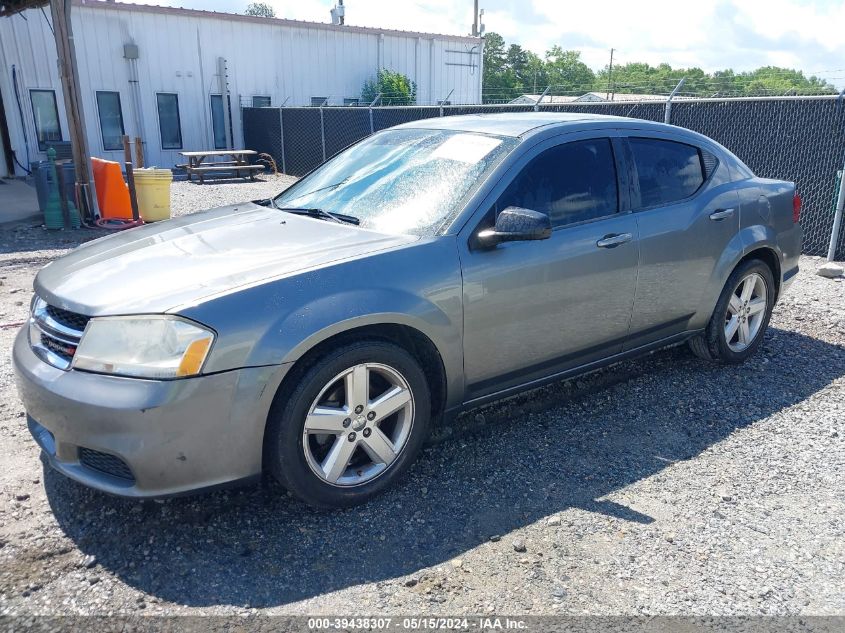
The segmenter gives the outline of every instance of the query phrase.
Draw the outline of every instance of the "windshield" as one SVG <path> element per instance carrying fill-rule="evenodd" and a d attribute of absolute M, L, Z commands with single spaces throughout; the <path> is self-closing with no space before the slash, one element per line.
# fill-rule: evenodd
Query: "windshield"
<path fill-rule="evenodd" d="M 516 139 L 482 134 L 453 131 L 418 129 L 386 130 L 370 137 L 339 154 L 275 198 L 276 207 L 310 208 L 359 218 L 361 227 L 394 234 L 430 235 L 451 215 L 456 212 L 472 189 L 479 184 L 517 143 Z"/>

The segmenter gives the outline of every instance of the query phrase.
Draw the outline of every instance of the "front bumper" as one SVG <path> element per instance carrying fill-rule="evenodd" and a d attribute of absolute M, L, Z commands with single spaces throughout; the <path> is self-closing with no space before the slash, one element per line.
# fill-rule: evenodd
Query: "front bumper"
<path fill-rule="evenodd" d="M 286 366 L 273 366 L 241 369 L 192 378 L 166 381 L 134 379 L 58 369 L 42 361 L 32 352 L 25 329 L 19 333 L 14 343 L 13 362 L 19 394 L 27 412 L 30 430 L 55 469 L 84 484 L 109 493 L 136 498 L 163 497 L 224 484 L 256 476 L 261 473 L 263 436 L 267 413 Z"/>

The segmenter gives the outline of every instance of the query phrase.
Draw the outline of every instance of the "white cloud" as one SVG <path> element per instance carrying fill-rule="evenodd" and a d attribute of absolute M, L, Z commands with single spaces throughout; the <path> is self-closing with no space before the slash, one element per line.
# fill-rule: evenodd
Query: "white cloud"
<path fill-rule="evenodd" d="M 676 66 L 697 66 L 709 71 L 726 68 L 747 70 L 768 64 L 793 67 L 828 78 L 841 88 L 845 83 L 845 39 L 842 34 L 845 23 L 845 2 L 834 0 L 717 0 L 708 3 L 677 0 L 651 0 L 636 3 L 629 0 L 589 0 L 582 2 L 559 0 L 481 0 L 487 30 L 499 32 L 510 43 L 518 43 L 541 55 L 554 44 L 582 51 L 582 59 L 595 70 L 607 65 L 611 46 L 616 49 L 615 59 L 620 63 L 640 61 L 656 64 L 663 62 Z M 471 0 L 345 0 L 347 24 L 451 34 L 468 34 L 472 20 Z M 264 0 L 273 6 L 278 17 L 328 23 L 333 0 Z M 242 12 L 250 0 L 140 0 L 144 3 L 166 4 L 222 11 Z"/>
<path fill-rule="evenodd" d="M 840 85 L 845 84 L 845 41 L 842 37 L 842 28 L 845 23 L 845 3 L 801 0 L 726 0 L 711 3 L 658 0 L 642 3 L 613 0 L 565 3 L 558 0 L 531 0 L 532 8 L 551 25 L 557 25 L 557 40 L 567 49 L 567 40 L 589 37 L 596 45 L 581 48 L 585 62 L 596 69 L 607 63 L 611 46 L 617 50 L 617 59 L 623 62 L 642 61 L 654 64 L 666 62 L 674 66 L 697 66 L 709 71 L 730 67 L 736 70 L 746 70 L 769 64 L 796 67 L 810 73 L 824 71 Z M 551 33 L 543 26 L 537 28 L 541 39 L 549 40 Z"/>

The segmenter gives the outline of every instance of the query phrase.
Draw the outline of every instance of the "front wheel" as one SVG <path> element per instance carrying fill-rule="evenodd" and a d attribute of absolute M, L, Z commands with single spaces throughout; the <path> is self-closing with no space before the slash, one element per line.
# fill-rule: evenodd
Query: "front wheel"
<path fill-rule="evenodd" d="M 723 290 L 710 321 L 704 333 L 690 341 L 690 347 L 695 354 L 705 359 L 733 363 L 743 362 L 759 348 L 768 325 L 775 300 L 775 285 L 771 269 L 760 260 L 753 259 L 742 263 L 731 274 Z"/>
<path fill-rule="evenodd" d="M 430 395 L 424 373 L 415 359 L 405 350 L 390 343 L 378 341 L 366 341 L 342 347 L 322 357 L 301 378 L 289 394 L 281 394 L 271 411 L 264 456 L 271 472 L 283 485 L 310 505 L 326 508 L 351 506 L 364 502 L 387 488 L 404 473 L 415 459 L 427 434 L 430 415 Z"/>

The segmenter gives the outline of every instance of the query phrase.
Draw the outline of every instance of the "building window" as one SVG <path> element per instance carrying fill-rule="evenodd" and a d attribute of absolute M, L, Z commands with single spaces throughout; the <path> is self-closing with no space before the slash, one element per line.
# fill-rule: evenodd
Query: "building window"
<path fill-rule="evenodd" d="M 360 101 L 358 98 L 344 98 L 343 101 L 343 105 L 346 106 L 358 106 Z"/>
<path fill-rule="evenodd" d="M 119 92 L 105 91 L 97 91 L 96 95 L 103 147 L 107 151 L 119 150 L 123 147 L 122 142 L 122 138 L 125 133 L 122 115 L 120 97 Z"/>
<path fill-rule="evenodd" d="M 46 151 L 50 142 L 62 141 L 62 136 L 57 107 L 55 91 L 51 90 L 31 90 L 30 93 L 39 151 Z"/>
<path fill-rule="evenodd" d="M 271 107 L 271 97 L 267 96 L 252 96 L 252 107 L 258 108 L 261 107 Z"/>
<path fill-rule="evenodd" d="M 319 107 L 327 105 L 328 97 L 311 96 L 311 106 Z"/>
<path fill-rule="evenodd" d="M 166 150 L 171 149 L 182 149 L 182 140 L 178 101 L 178 95 L 174 93 L 157 93 L 157 105 L 162 149 Z"/>

